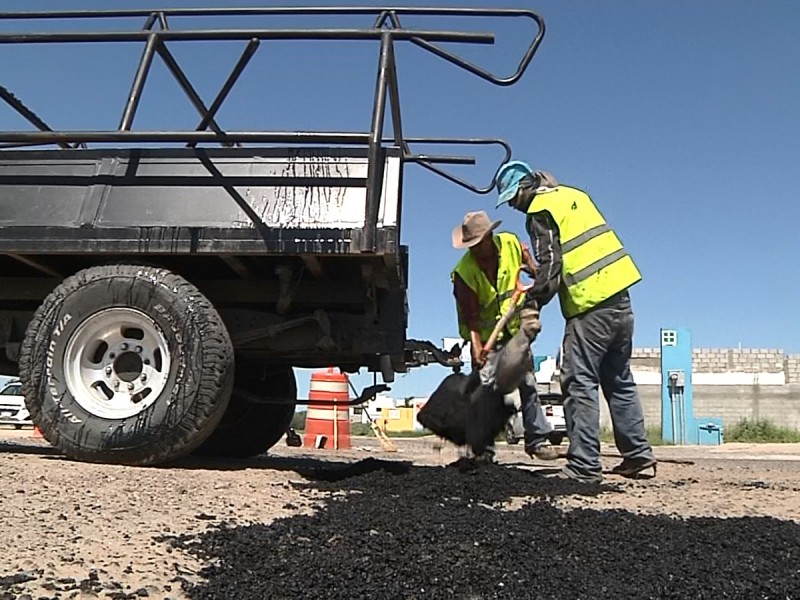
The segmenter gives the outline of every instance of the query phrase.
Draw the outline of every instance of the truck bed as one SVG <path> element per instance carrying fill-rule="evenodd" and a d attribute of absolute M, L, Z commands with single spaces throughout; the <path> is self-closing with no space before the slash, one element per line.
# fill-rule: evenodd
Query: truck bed
<path fill-rule="evenodd" d="M 262 255 L 275 253 L 322 254 L 359 252 L 357 242 L 366 223 L 367 150 L 332 148 L 234 148 L 212 149 L 177 148 L 165 149 L 9 151 L 0 154 L 0 249 L 32 254 L 102 252 L 189 254 L 225 252 Z M 377 253 L 395 253 L 400 191 L 400 159 L 398 150 L 386 150 L 382 192 L 379 202 L 377 226 L 382 232 L 383 243 L 378 244 Z"/>
<path fill-rule="evenodd" d="M 402 370 L 407 252 L 399 243 L 400 153 L 395 149 L 386 149 L 373 252 L 363 252 L 360 243 L 368 223 L 366 202 L 367 150 L 361 149 L 320 148 L 158 149 L 9 151 L 0 154 L 0 301 L 7 327 L 14 310 L 20 323 L 63 278 L 86 267 L 113 262 L 162 266 L 189 279 L 219 308 L 239 350 L 265 354 L 273 362 L 304 366 L 377 364 L 377 354 L 393 355 L 395 370 Z M 265 330 L 260 341 L 249 334 L 254 330 Z"/>

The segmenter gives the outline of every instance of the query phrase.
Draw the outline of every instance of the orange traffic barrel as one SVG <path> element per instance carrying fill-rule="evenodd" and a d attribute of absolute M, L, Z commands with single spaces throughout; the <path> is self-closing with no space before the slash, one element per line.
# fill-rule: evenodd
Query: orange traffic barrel
<path fill-rule="evenodd" d="M 350 432 L 349 405 L 345 404 L 349 401 L 349 383 L 347 375 L 339 372 L 331 367 L 326 370 L 312 373 L 309 391 L 309 404 L 306 416 L 305 427 L 304 446 L 322 449 L 351 449 Z M 316 404 L 314 400 L 321 401 Z"/>

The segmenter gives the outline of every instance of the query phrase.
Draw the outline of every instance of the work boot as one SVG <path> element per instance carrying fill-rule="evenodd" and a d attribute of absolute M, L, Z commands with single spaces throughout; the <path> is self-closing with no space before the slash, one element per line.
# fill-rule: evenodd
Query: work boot
<path fill-rule="evenodd" d="M 473 458 L 473 459 L 477 465 L 483 465 L 496 464 L 496 453 L 494 447 L 488 447 L 482 454 Z"/>
<path fill-rule="evenodd" d="M 653 470 L 653 477 L 655 477 L 656 473 L 657 462 L 655 458 L 642 458 L 630 459 L 626 458 L 619 464 L 610 470 L 612 474 L 619 475 L 629 478 L 637 478 L 642 471 L 652 468 Z"/>
<path fill-rule="evenodd" d="M 541 469 L 533 472 L 535 477 L 551 480 L 573 481 L 583 484 L 598 484 L 602 483 L 602 475 L 588 476 L 579 476 L 567 467 L 560 469 Z"/>
<path fill-rule="evenodd" d="M 526 448 L 526 452 L 530 457 L 545 461 L 552 461 L 559 458 L 559 452 L 553 447 L 546 443 L 540 443 L 532 449 Z"/>

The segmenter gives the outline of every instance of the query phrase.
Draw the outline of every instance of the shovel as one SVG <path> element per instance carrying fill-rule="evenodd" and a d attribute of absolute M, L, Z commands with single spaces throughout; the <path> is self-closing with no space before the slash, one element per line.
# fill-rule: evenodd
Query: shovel
<path fill-rule="evenodd" d="M 519 387 L 532 364 L 532 357 L 530 349 L 531 340 L 521 331 L 512 337 L 498 353 L 494 360 L 494 367 L 492 375 L 487 383 L 503 394 L 510 394 Z M 521 270 L 517 276 L 517 282 L 510 300 L 509 308 L 497 323 L 481 353 L 481 360 L 485 361 L 494 347 L 500 334 L 508 322 L 518 310 L 518 302 L 521 295 L 529 290 L 533 286 L 523 284 L 520 278 Z"/>
<path fill-rule="evenodd" d="M 450 374 L 435 390 L 419 413 L 417 419 L 422 425 L 436 434 L 458 445 L 469 445 L 478 456 L 493 442 L 495 436 L 502 431 L 514 407 L 505 406 L 503 396 L 517 388 L 529 370 L 531 365 L 530 342 L 525 334 L 516 334 L 492 360 L 495 364 L 495 372 L 488 385 L 481 385 L 478 369 L 469 374 Z M 496 343 L 500 334 L 517 309 L 517 303 L 522 294 L 531 287 L 521 282 L 518 273 L 516 286 L 511 298 L 510 307 L 496 324 L 480 356 L 485 360 Z"/>
<path fill-rule="evenodd" d="M 494 356 L 489 356 L 500 334 L 518 309 L 518 302 L 522 294 L 532 286 L 523 284 L 518 272 L 515 289 L 510 299 L 510 306 L 496 325 L 482 351 L 480 357 L 491 362 L 481 371 L 481 384 L 472 393 L 469 400 L 465 435 L 467 443 L 476 456 L 480 456 L 486 448 L 493 445 L 495 437 L 503 430 L 516 407 L 506 402 L 507 395 L 516 390 L 530 371 L 532 364 L 530 345 L 531 340 L 521 331 L 512 337 Z"/>
<path fill-rule="evenodd" d="M 520 277 L 522 272 L 521 268 L 517 273 L 515 289 L 510 299 L 509 307 L 505 313 L 496 324 L 481 353 L 480 358 L 484 362 L 496 343 L 499 336 L 509 321 L 517 311 L 517 304 L 521 295 L 531 289 L 532 284 L 524 285 Z"/>

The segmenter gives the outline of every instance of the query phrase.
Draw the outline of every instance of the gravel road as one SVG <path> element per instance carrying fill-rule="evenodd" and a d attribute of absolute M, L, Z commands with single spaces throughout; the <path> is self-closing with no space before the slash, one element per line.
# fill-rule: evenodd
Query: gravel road
<path fill-rule="evenodd" d="M 133 598 L 185 599 L 318 598 L 800 598 L 800 445 L 726 445 L 720 448 L 656 448 L 660 463 L 657 478 L 632 481 L 609 475 L 600 487 L 538 479 L 536 471 L 552 465 L 530 461 L 518 446 L 499 446 L 499 464 L 468 475 L 444 466 L 455 458 L 455 450 L 430 438 L 397 440 L 398 453 L 385 453 L 373 438 L 354 438 L 354 449 L 335 453 L 277 445 L 269 455 L 242 462 L 184 461 L 164 468 L 138 468 L 78 463 L 65 459 L 28 430 L 1 429 L 0 434 L 0 474 L 3 492 L 0 536 L 0 599 Z M 605 467 L 611 468 L 618 460 L 611 448 L 604 448 Z"/>

